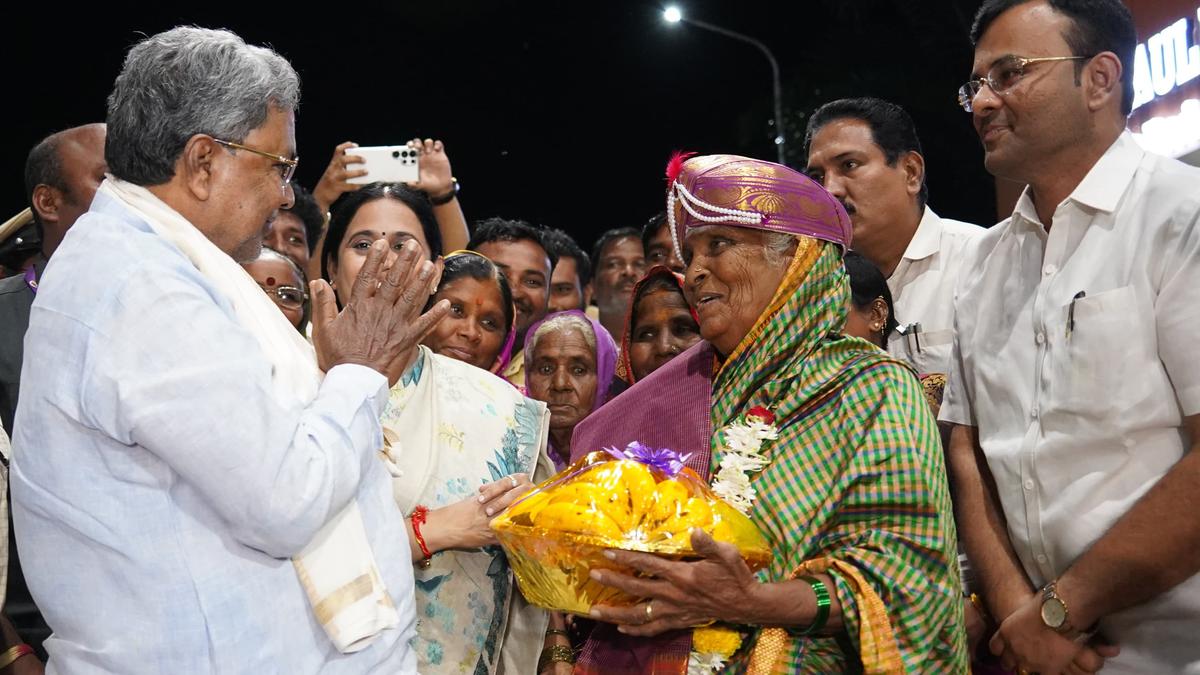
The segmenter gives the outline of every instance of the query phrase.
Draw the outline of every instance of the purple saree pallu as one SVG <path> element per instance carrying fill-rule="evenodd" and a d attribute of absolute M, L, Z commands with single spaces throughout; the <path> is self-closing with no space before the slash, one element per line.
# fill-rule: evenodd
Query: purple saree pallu
<path fill-rule="evenodd" d="M 572 462 L 592 451 L 608 447 L 623 448 L 635 441 L 654 448 L 668 448 L 686 456 L 685 465 L 708 481 L 711 456 L 711 403 L 714 354 L 709 343 L 701 341 L 610 401 L 578 425 L 572 437 Z M 691 631 L 681 631 L 648 638 L 623 635 L 613 625 L 597 623 L 581 652 L 576 672 L 616 675 L 684 673 L 691 648 Z"/>

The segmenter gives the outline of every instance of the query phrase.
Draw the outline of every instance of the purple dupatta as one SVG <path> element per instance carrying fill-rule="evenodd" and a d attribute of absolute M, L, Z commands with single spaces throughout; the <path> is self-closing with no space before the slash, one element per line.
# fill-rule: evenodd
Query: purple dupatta
<path fill-rule="evenodd" d="M 670 448 L 687 456 L 685 464 L 707 481 L 710 475 L 712 423 L 711 417 L 714 352 L 709 342 L 701 341 L 638 382 L 577 425 L 572 438 L 572 462 L 593 450 L 611 447 L 623 448 L 636 440 L 648 446 Z M 634 637 L 619 633 L 614 625 L 597 623 L 581 652 L 576 672 L 627 675 L 664 672 L 664 665 L 682 663 L 684 673 L 691 648 L 691 631 L 677 631 L 650 638 Z"/>

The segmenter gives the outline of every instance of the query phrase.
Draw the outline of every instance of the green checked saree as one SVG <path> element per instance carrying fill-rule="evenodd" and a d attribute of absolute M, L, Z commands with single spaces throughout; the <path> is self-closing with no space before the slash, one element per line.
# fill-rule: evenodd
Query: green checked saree
<path fill-rule="evenodd" d="M 848 289 L 838 246 L 801 236 L 797 253 L 771 305 L 715 375 L 712 425 L 719 430 L 758 405 L 774 411 L 780 437 L 764 447 L 771 463 L 752 479 L 757 497 L 750 515 L 774 547 L 775 559 L 760 575 L 761 581 L 781 581 L 806 573 L 825 573 L 834 578 L 846 632 L 841 638 L 793 638 L 779 628 L 759 630 L 736 657 L 727 672 L 778 673 L 904 672 L 955 673 L 968 671 L 956 553 L 956 535 L 939 437 L 919 383 L 911 370 L 862 340 L 841 335 L 848 304 Z M 722 459 L 714 433 L 713 472 Z"/>
<path fill-rule="evenodd" d="M 773 411 L 780 437 L 762 446 L 771 463 L 751 479 L 757 495 L 750 515 L 771 544 L 775 560 L 758 575 L 762 582 L 776 582 L 818 572 L 830 575 L 843 612 L 844 631 L 837 637 L 796 638 L 776 627 L 739 627 L 747 637 L 725 667 L 725 673 L 968 673 L 953 519 L 940 442 L 921 387 L 912 371 L 865 341 L 841 335 L 850 296 L 838 245 L 800 236 L 797 252 L 770 305 L 740 345 L 717 368 L 705 387 L 694 385 L 701 372 L 695 360 L 710 352 L 692 350 L 664 366 L 581 424 L 574 439 L 588 447 L 629 441 L 614 430 L 634 426 L 634 437 L 706 456 L 706 465 L 694 469 L 714 476 L 721 462 L 720 430 L 759 405 Z M 688 672 L 690 633 L 672 632 L 652 638 L 633 638 L 601 623 L 584 646 L 575 675 L 682 675 Z M 679 441 L 687 434 L 669 429 L 663 420 L 706 418 L 711 456 Z"/>

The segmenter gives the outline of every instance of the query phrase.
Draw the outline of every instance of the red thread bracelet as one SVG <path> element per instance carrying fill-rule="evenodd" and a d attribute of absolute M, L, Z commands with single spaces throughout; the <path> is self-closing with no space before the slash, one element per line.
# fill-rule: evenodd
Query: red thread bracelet
<path fill-rule="evenodd" d="M 421 505 L 417 505 L 410 517 L 414 536 L 425 558 L 419 563 L 424 567 L 428 567 L 431 561 L 432 555 L 420 531 L 420 526 L 426 522 L 429 511 L 428 507 Z"/>

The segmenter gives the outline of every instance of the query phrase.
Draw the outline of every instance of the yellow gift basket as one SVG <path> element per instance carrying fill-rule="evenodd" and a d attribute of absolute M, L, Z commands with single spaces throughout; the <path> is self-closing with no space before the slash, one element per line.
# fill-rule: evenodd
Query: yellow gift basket
<path fill-rule="evenodd" d="M 682 464 L 687 459 L 670 450 L 651 449 L 635 441 L 622 451 L 611 448 L 589 454 L 539 485 L 493 520 L 491 525 L 506 552 L 526 600 L 547 609 L 586 615 L 594 604 L 631 605 L 640 600 L 589 579 L 590 569 L 597 568 L 636 573 L 603 557 L 605 549 L 618 549 L 646 552 L 679 559 L 696 556 L 690 541 L 690 529 L 699 527 L 719 541 L 735 544 L 751 569 L 762 569 L 772 557 L 768 544 L 749 518 L 717 497 L 696 473 Z"/>

